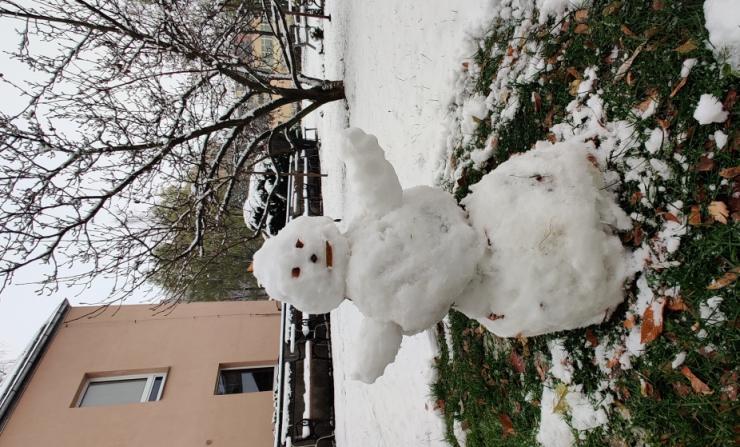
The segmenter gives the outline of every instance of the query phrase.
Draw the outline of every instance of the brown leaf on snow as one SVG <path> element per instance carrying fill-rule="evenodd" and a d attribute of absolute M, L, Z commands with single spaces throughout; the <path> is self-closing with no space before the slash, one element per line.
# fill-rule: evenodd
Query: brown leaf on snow
<path fill-rule="evenodd" d="M 446 403 L 445 404 L 445 400 L 441 399 L 439 399 L 435 401 L 433 408 L 435 410 L 439 409 L 440 410 L 443 412 L 444 412 Z"/>
<path fill-rule="evenodd" d="M 642 196 L 642 194 L 640 191 L 636 191 L 630 196 L 629 203 L 633 205 L 637 204 L 641 200 Z"/>
<path fill-rule="evenodd" d="M 633 63 L 636 58 L 641 52 L 645 46 L 645 42 L 638 46 L 630 57 L 630 58 L 620 65 L 614 78 L 615 83 L 620 81 L 627 73 L 630 69 Z"/>
<path fill-rule="evenodd" d="M 632 329 L 635 325 L 635 320 L 634 315 L 632 315 L 630 314 L 627 319 L 623 322 L 623 326 L 627 329 Z"/>
<path fill-rule="evenodd" d="M 673 221 L 671 222 L 681 223 L 679 219 L 672 213 L 668 212 L 663 212 L 662 215 L 663 219 L 667 221 Z"/>
<path fill-rule="evenodd" d="M 599 343 L 598 338 L 594 335 L 593 331 L 590 328 L 586 330 L 586 335 L 585 333 L 588 342 L 590 343 L 591 347 L 597 347 Z"/>
<path fill-rule="evenodd" d="M 659 298 L 656 300 L 657 306 L 651 304 L 645 311 L 642 318 L 641 335 L 641 343 L 646 344 L 656 339 L 663 332 L 663 312 L 666 302 L 664 298 Z"/>
<path fill-rule="evenodd" d="M 689 53 L 689 52 L 693 51 L 698 48 L 698 47 L 694 40 L 693 39 L 689 39 L 674 50 L 678 52 L 678 53 L 683 54 Z"/>
<path fill-rule="evenodd" d="M 700 207 L 697 205 L 692 205 L 690 211 L 689 217 L 688 219 L 688 223 L 693 226 L 698 226 L 702 224 L 701 214 L 700 211 Z"/>
<path fill-rule="evenodd" d="M 717 290 L 726 287 L 731 284 L 735 282 L 740 274 L 740 267 L 736 267 L 719 278 L 713 280 L 711 284 L 706 288 L 709 290 Z"/>
<path fill-rule="evenodd" d="M 535 112 L 539 113 L 541 111 L 541 107 L 542 103 L 541 97 L 538 92 L 533 92 L 532 95 L 532 101 L 534 105 L 535 111 Z"/>
<path fill-rule="evenodd" d="M 680 296 L 675 297 L 671 297 L 666 304 L 667 308 L 672 311 L 679 312 L 688 310 L 688 307 Z"/>
<path fill-rule="evenodd" d="M 590 28 L 588 25 L 584 23 L 580 23 L 574 28 L 574 32 L 577 34 L 586 34 L 590 32 Z"/>
<path fill-rule="evenodd" d="M 499 413 L 499 419 L 501 423 L 503 431 L 503 436 L 506 437 L 515 434 L 515 431 L 510 417 L 503 413 Z"/>
<path fill-rule="evenodd" d="M 683 88 L 686 83 L 688 78 L 686 77 L 682 77 L 679 82 L 675 85 L 670 94 L 669 97 L 672 98 Z"/>
<path fill-rule="evenodd" d="M 635 108 L 641 112 L 645 112 L 653 103 L 658 101 L 658 90 L 652 88 L 647 91 L 647 98 L 638 104 Z"/>
<path fill-rule="evenodd" d="M 713 394 L 713 391 L 702 381 L 696 376 L 693 373 L 687 366 L 681 367 L 681 373 L 690 381 L 692 389 L 697 393 L 707 395 Z"/>
<path fill-rule="evenodd" d="M 514 350 L 512 350 L 509 357 L 510 362 L 513 368 L 519 373 L 524 373 L 526 369 L 525 363 L 523 358 Z"/>
<path fill-rule="evenodd" d="M 729 179 L 731 179 L 739 175 L 740 175 L 740 166 L 734 166 L 736 167 L 727 168 L 720 170 L 719 175 L 724 178 Z"/>
<path fill-rule="evenodd" d="M 567 74 L 568 74 L 575 79 L 580 79 L 583 77 L 582 76 L 578 71 L 576 68 L 571 66 L 566 69 Z"/>
<path fill-rule="evenodd" d="M 721 201 L 712 201 L 708 207 L 708 211 L 710 215 L 714 220 L 723 224 L 727 224 L 727 219 L 729 216 L 729 212 L 725 203 Z"/>
<path fill-rule="evenodd" d="M 589 11 L 586 9 L 580 9 L 575 12 L 575 18 L 577 22 L 584 22 L 588 19 L 589 15 Z"/>
<path fill-rule="evenodd" d="M 715 161 L 707 156 L 702 156 L 697 164 L 696 163 L 695 170 L 697 172 L 708 172 L 713 170 L 715 166 Z"/>

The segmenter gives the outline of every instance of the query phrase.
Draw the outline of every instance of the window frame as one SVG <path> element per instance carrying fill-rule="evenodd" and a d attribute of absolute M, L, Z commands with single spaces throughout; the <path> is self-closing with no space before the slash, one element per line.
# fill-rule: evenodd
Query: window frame
<path fill-rule="evenodd" d="M 153 372 L 149 373 L 140 373 L 110 376 L 92 377 L 86 377 L 85 382 L 77 399 L 75 405 L 76 408 L 88 408 L 98 406 L 103 406 L 124 405 L 123 403 L 117 404 L 83 406 L 81 405 L 85 397 L 91 383 L 100 383 L 127 380 L 147 379 L 142 394 L 138 403 L 155 402 L 161 400 L 167 379 L 168 372 Z M 158 377 L 162 377 L 162 381 L 157 394 L 156 399 L 151 401 L 148 399 L 155 381 Z"/>
<path fill-rule="evenodd" d="M 273 364 L 261 364 L 259 365 L 253 365 L 231 366 L 226 367 L 222 366 L 218 366 L 216 381 L 214 391 L 214 395 L 219 396 L 223 396 L 247 394 L 270 392 L 274 392 L 276 384 L 277 365 Z M 272 390 L 266 391 L 245 392 L 237 393 L 219 393 L 219 385 L 221 381 L 221 371 L 246 370 L 252 370 L 263 369 L 265 368 L 273 368 L 273 381 Z"/>

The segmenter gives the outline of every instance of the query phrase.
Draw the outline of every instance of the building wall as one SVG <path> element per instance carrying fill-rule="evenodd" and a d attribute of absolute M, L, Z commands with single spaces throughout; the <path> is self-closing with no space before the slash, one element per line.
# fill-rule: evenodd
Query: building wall
<path fill-rule="evenodd" d="M 269 446 L 273 443 L 272 424 L 273 392 L 214 395 L 219 365 L 234 366 L 278 365 L 278 354 L 280 314 L 275 302 L 216 302 L 178 305 L 169 315 L 154 316 L 148 305 L 123 306 L 91 319 L 85 318 L 61 325 L 49 345 L 0 436 L 0 447 L 54 446 L 59 447 L 110 447 Z M 77 394 L 85 380 L 85 374 L 95 373 L 162 370 L 169 369 L 161 400 L 154 402 L 80 408 L 75 407 Z M 93 308 L 71 308 L 63 321 L 69 321 L 88 312 Z"/>

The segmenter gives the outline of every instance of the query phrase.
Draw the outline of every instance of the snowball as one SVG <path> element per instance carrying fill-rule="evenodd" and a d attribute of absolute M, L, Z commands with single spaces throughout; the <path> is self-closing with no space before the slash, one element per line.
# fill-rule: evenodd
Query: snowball
<path fill-rule="evenodd" d="M 382 322 L 368 318 L 363 318 L 355 336 L 356 340 L 352 345 L 356 347 L 352 354 L 349 375 L 351 379 L 361 381 L 368 384 L 374 383 L 376 379 L 382 375 L 387 365 L 393 362 L 399 350 L 402 339 L 401 329 L 397 324 Z"/>
<path fill-rule="evenodd" d="M 706 0 L 704 4 L 705 26 L 709 33 L 709 39 L 715 50 L 715 54 L 721 57 L 727 54 L 727 62 L 731 65 L 734 70 L 740 70 L 740 9 L 736 0 Z"/>
<path fill-rule="evenodd" d="M 453 302 L 473 276 L 476 264 L 482 253 L 482 243 L 467 222 L 463 212 L 449 193 L 430 187 L 420 186 L 403 191 L 403 205 L 378 219 L 364 219 L 348 231 L 352 254 L 348 264 L 347 295 L 364 315 L 382 321 L 392 321 L 400 325 L 407 335 L 427 329 L 442 319 Z"/>
<path fill-rule="evenodd" d="M 254 274 L 271 298 L 287 302 L 304 312 L 311 313 L 326 313 L 338 306 L 345 297 L 345 278 L 349 253 L 349 245 L 347 239 L 340 234 L 332 219 L 322 216 L 317 217 L 301 216 L 287 224 L 278 235 L 267 240 L 254 256 Z"/>
<path fill-rule="evenodd" d="M 361 130 L 356 128 L 350 128 L 345 131 L 345 144 L 341 149 L 340 155 L 344 161 L 347 169 L 347 178 L 350 179 L 348 195 L 351 208 L 349 215 L 349 220 L 359 218 L 365 215 L 380 216 L 401 205 L 402 199 L 402 189 L 394 168 L 386 159 L 383 150 L 379 145 L 376 137 L 365 133 Z"/>
<path fill-rule="evenodd" d="M 717 98 L 710 94 L 702 94 L 695 110 L 693 116 L 700 124 L 704 125 L 712 123 L 723 123 L 727 118 L 728 112 L 724 111 L 722 103 Z"/>
<path fill-rule="evenodd" d="M 473 226 L 487 244 L 487 251 L 478 267 L 476 276 L 454 306 L 472 318 L 476 318 L 496 335 L 510 337 L 521 335 L 528 336 L 581 327 L 603 322 L 623 299 L 622 285 L 627 276 L 627 257 L 620 241 L 609 227 L 630 228 L 630 219 L 618 206 L 609 192 L 605 190 L 602 174 L 589 162 L 585 143 L 562 143 L 547 147 L 541 147 L 511 158 L 470 188 L 474 192 L 463 200 Z"/>
<path fill-rule="evenodd" d="M 727 143 L 728 139 L 728 135 L 724 133 L 724 132 L 720 130 L 716 130 L 714 133 L 714 137 L 716 145 L 718 149 L 722 149 Z"/>

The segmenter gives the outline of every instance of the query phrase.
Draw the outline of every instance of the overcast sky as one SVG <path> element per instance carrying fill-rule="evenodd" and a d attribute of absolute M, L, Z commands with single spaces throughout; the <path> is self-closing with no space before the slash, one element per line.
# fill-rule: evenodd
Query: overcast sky
<path fill-rule="evenodd" d="M 113 284 L 111 279 L 97 278 L 90 288 L 84 290 L 61 288 L 59 292 L 45 296 L 36 295 L 38 285 L 25 283 L 33 283 L 39 280 L 44 270 L 42 266 L 32 266 L 16 274 L 13 284 L 0 295 L 0 360 L 17 358 L 43 323 L 50 317 L 51 313 L 63 299 L 68 299 L 73 304 L 102 302 L 106 300 Z M 5 52 L 16 49 L 19 41 L 14 29 L 19 22 L 0 18 L 0 70 L 7 79 L 21 85 L 24 80 L 31 79 L 39 75 L 30 71 L 26 66 L 11 59 Z M 6 113 L 21 108 L 24 102 L 17 92 L 6 84 L 0 82 L 0 108 Z M 148 299 L 143 292 L 127 300 L 129 304 L 146 301 Z M 47 48 L 54 47 L 47 44 Z"/>

